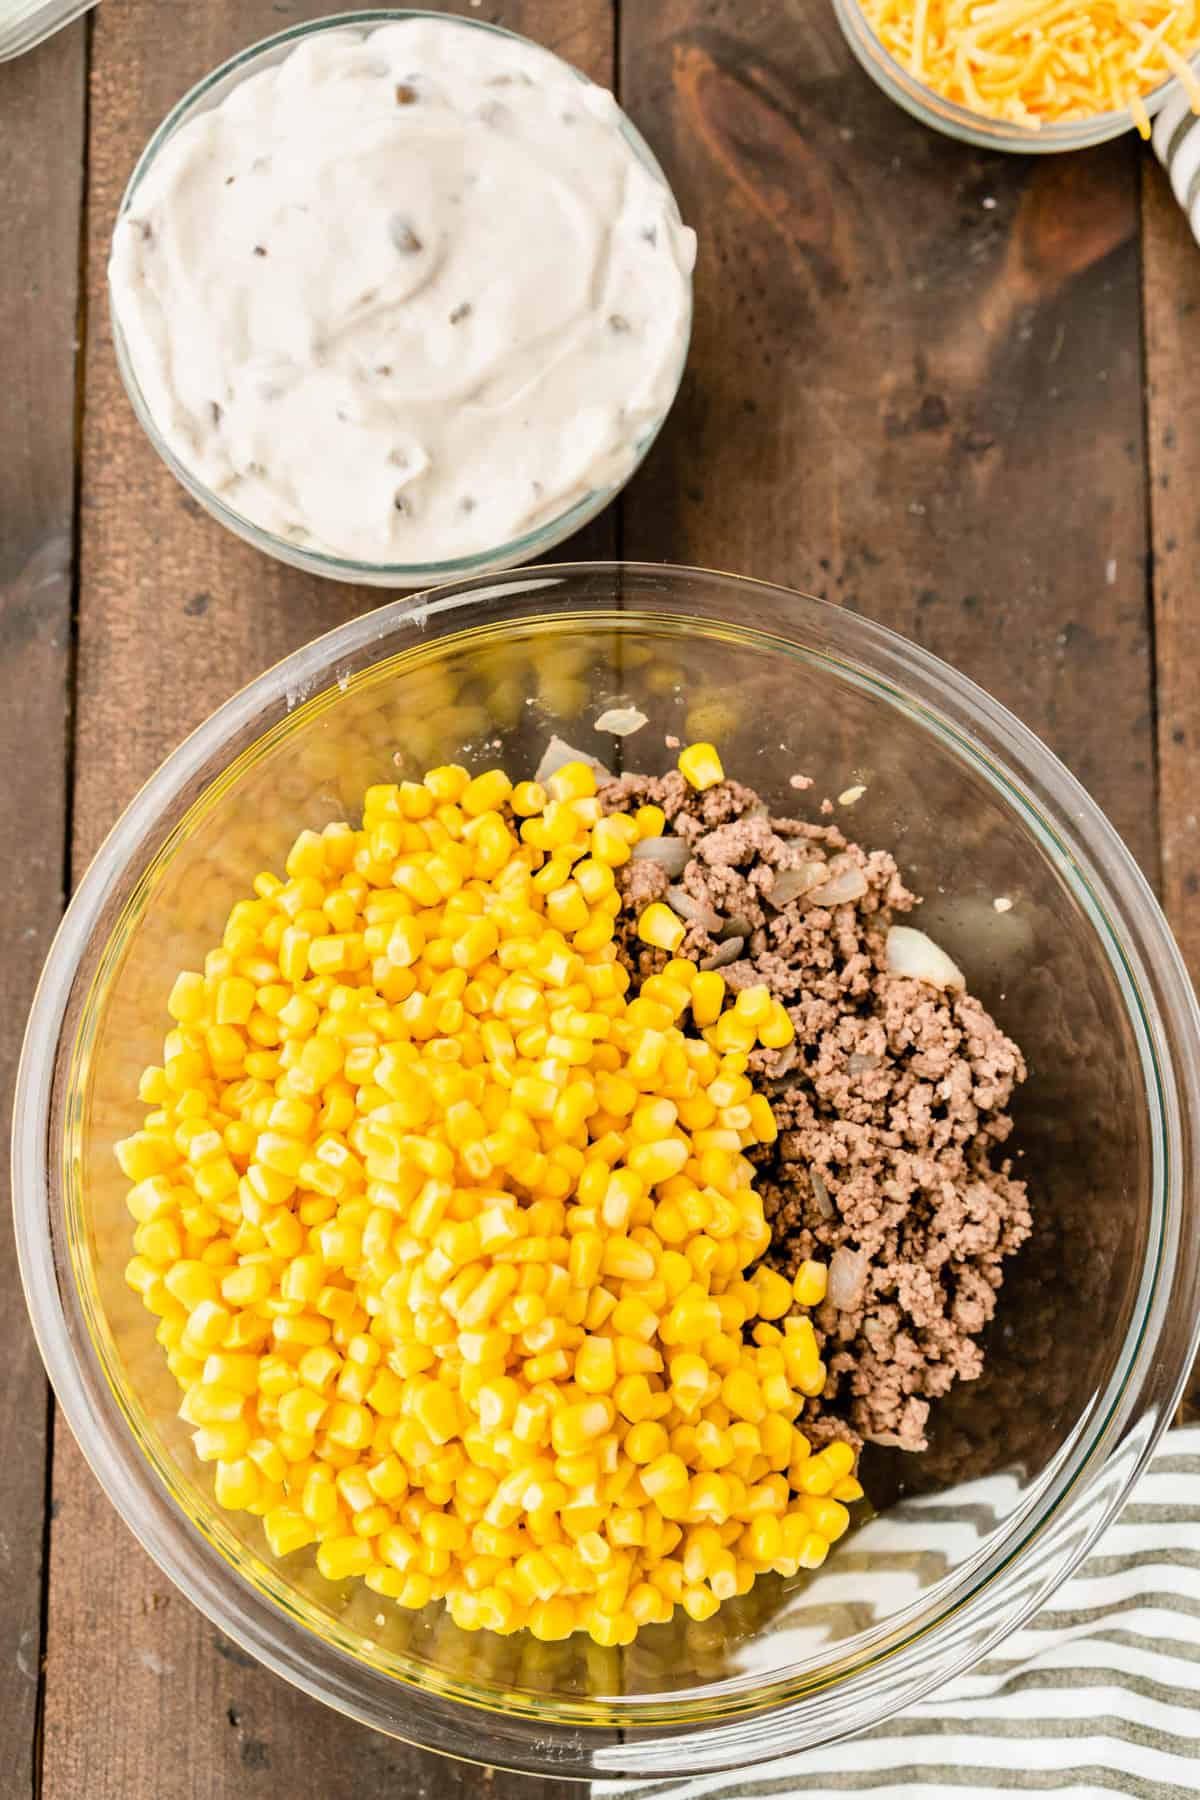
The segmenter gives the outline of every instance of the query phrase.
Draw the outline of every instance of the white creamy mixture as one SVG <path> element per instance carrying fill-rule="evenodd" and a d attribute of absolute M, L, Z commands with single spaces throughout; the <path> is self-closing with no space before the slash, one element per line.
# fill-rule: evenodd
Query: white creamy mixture
<path fill-rule="evenodd" d="M 110 271 L 112 299 L 136 379 L 158 430 L 185 469 L 255 525 L 321 552 L 371 563 L 438 562 L 499 547 L 628 475 L 640 446 L 670 405 L 686 345 L 695 236 L 681 224 L 671 194 L 627 144 L 614 98 L 535 46 L 448 18 L 399 21 L 364 36 L 344 28 L 315 36 L 179 129 L 157 156 L 116 227 Z"/>

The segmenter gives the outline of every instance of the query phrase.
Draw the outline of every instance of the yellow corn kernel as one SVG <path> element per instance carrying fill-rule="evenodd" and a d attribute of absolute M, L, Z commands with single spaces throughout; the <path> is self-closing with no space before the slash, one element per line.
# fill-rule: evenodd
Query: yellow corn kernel
<path fill-rule="evenodd" d="M 794 1040 L 795 1030 L 787 1011 L 778 1001 L 773 1001 L 770 1011 L 765 1021 L 757 1027 L 758 1042 L 767 1048 L 784 1048 Z"/>
<path fill-rule="evenodd" d="M 770 991 L 765 984 L 754 984 L 738 991 L 734 1002 L 736 1012 L 749 1023 L 756 1025 L 764 1021 L 770 1015 L 772 998 Z"/>
<path fill-rule="evenodd" d="M 167 1010 L 173 1018 L 184 1024 L 198 1023 L 208 1015 L 208 995 L 204 976 L 195 973 L 185 972 L 177 976 L 167 1001 Z"/>
<path fill-rule="evenodd" d="M 551 1427 L 551 1436 L 555 1451 L 560 1455 L 567 1455 L 586 1450 L 594 1441 L 610 1429 L 614 1416 L 613 1403 L 605 1397 L 598 1396 L 579 1404 L 565 1406 L 554 1416 Z"/>
<path fill-rule="evenodd" d="M 691 1619 L 701 1622 L 709 1618 L 717 1611 L 719 1604 L 718 1599 L 711 1589 L 702 1585 L 686 1586 L 681 1597 L 681 1603 L 685 1611 Z"/>
<path fill-rule="evenodd" d="M 824 1299 L 827 1291 L 828 1271 L 827 1265 L 811 1259 L 805 1259 L 798 1269 L 793 1282 L 793 1295 L 798 1304 L 810 1308 L 819 1305 Z"/>
<path fill-rule="evenodd" d="M 623 1448 L 626 1455 L 636 1464 L 645 1466 L 654 1462 L 667 1453 L 669 1440 L 666 1430 L 657 1421 L 643 1420 L 632 1425 L 624 1440 Z"/>
<path fill-rule="evenodd" d="M 192 1434 L 192 1442 L 198 1459 L 202 1461 L 230 1461 L 238 1459 L 247 1451 L 250 1441 L 250 1430 L 243 1419 L 203 1426 Z"/>
<path fill-rule="evenodd" d="M 225 1423 L 239 1419 L 242 1415 L 245 1404 L 245 1396 L 214 1384 L 199 1383 L 189 1388 L 178 1414 L 188 1423 L 198 1426 Z"/>
<path fill-rule="evenodd" d="M 270 1483 L 278 1485 L 284 1482 L 287 1471 L 287 1464 L 276 1444 L 264 1437 L 251 1442 L 248 1447 L 247 1454 L 265 1480 Z"/>
<path fill-rule="evenodd" d="M 512 793 L 512 785 L 507 775 L 499 769 L 492 769 L 470 780 L 463 789 L 458 799 L 463 811 L 473 818 L 500 808 Z"/>
<path fill-rule="evenodd" d="M 575 863 L 572 872 L 574 881 L 588 905 L 595 905 L 614 892 L 615 879 L 610 865 L 589 856 Z"/>
<path fill-rule="evenodd" d="M 184 1346 L 202 1352 L 221 1348 L 225 1343 L 232 1316 L 226 1307 L 215 1301 L 202 1301 L 190 1314 L 185 1331 Z"/>
<path fill-rule="evenodd" d="M 760 1569 L 769 1569 L 783 1553 L 784 1545 L 783 1531 L 779 1518 L 773 1514 L 760 1514 L 747 1524 L 739 1540 L 740 1550 Z"/>
<path fill-rule="evenodd" d="M 775 1270 L 760 1266 L 755 1275 L 754 1282 L 757 1294 L 757 1312 L 762 1319 L 769 1320 L 781 1318 L 791 1309 L 794 1297 L 791 1283 Z"/>
<path fill-rule="evenodd" d="M 663 1363 L 662 1355 L 653 1344 L 622 1336 L 616 1343 L 617 1367 L 622 1377 L 652 1374 L 661 1370 Z"/>
<path fill-rule="evenodd" d="M 547 804 L 549 796 L 541 784 L 534 781 L 523 781 L 517 783 L 511 792 L 510 803 L 513 811 L 519 818 L 532 817 L 541 813 Z"/>
<path fill-rule="evenodd" d="M 735 1009 L 730 1008 L 723 1012 L 714 1026 L 710 1028 L 712 1044 L 720 1051 L 748 1054 L 754 1047 L 756 1040 L 756 1029 L 738 1015 Z"/>
<path fill-rule="evenodd" d="M 851 1475 L 855 1465 L 855 1453 L 851 1446 L 842 1440 L 832 1440 L 820 1453 L 819 1460 L 823 1462 L 833 1475 L 835 1482 Z"/>
<path fill-rule="evenodd" d="M 692 1017 L 697 1027 L 706 1027 L 715 1023 L 723 1009 L 727 991 L 723 976 L 718 970 L 698 971 L 693 984 L 691 992 Z"/>
<path fill-rule="evenodd" d="M 663 902 L 651 902 L 639 916 L 637 928 L 638 937 L 647 944 L 673 953 L 683 941 L 686 931 L 685 923 Z"/>
<path fill-rule="evenodd" d="M 808 1397 L 817 1397 L 823 1393 L 826 1385 L 828 1372 L 824 1362 L 818 1359 L 814 1364 L 798 1373 L 794 1378 L 794 1384 L 802 1394 Z"/>
<path fill-rule="evenodd" d="M 612 1339 L 599 1337 L 586 1337 L 576 1353 L 574 1372 L 574 1379 L 578 1386 L 591 1393 L 608 1393 L 615 1387 L 617 1376 L 614 1345 Z"/>
<path fill-rule="evenodd" d="M 656 804 L 651 803 L 640 806 L 634 814 L 634 820 L 638 830 L 639 837 L 643 839 L 662 836 L 666 827 L 666 815 L 662 808 Z"/>
<path fill-rule="evenodd" d="M 310 1437 L 315 1434 L 328 1409 L 328 1403 L 319 1395 L 303 1387 L 295 1387 L 281 1396 L 278 1405 L 279 1423 L 283 1430 L 293 1437 Z"/>
<path fill-rule="evenodd" d="M 671 1451 L 659 1456 L 641 1471 L 641 1486 L 651 1499 L 660 1500 L 665 1497 L 686 1492 L 689 1482 L 688 1470 L 681 1457 Z"/>
<path fill-rule="evenodd" d="M 569 1637 L 576 1628 L 576 1616 L 573 1601 L 561 1596 L 555 1596 L 536 1603 L 529 1608 L 528 1629 L 535 1638 L 548 1642 L 558 1641 Z"/>
<path fill-rule="evenodd" d="M 313 1542 L 315 1533 L 310 1521 L 288 1506 L 279 1506 L 266 1513 L 263 1519 L 264 1530 L 273 1556 L 284 1557 Z"/>
<path fill-rule="evenodd" d="M 724 780 L 724 772 L 718 753 L 712 744 L 700 742 L 688 746 L 681 751 L 677 760 L 677 766 L 690 785 L 699 791 L 703 791 Z"/>
<path fill-rule="evenodd" d="M 630 1150 L 628 1158 L 629 1167 L 647 1188 L 654 1187 L 680 1173 L 688 1159 L 689 1149 L 687 1143 L 680 1137 L 670 1137 L 655 1142 L 637 1144 Z"/>
<path fill-rule="evenodd" d="M 594 768 L 580 760 L 573 760 L 561 766 L 547 781 L 546 785 L 553 800 L 564 802 L 590 798 L 596 794 L 596 778 Z"/>
<path fill-rule="evenodd" d="M 216 991 L 214 1013 L 215 1023 L 220 1026 L 239 1026 L 248 1023 L 256 1007 L 256 992 L 253 982 L 243 977 L 230 976 L 219 982 Z"/>
<path fill-rule="evenodd" d="M 201 1379 L 205 1385 L 225 1387 L 245 1396 L 254 1395 L 258 1386 L 261 1364 L 256 1356 L 225 1353 L 214 1353 L 205 1360 Z"/>
<path fill-rule="evenodd" d="M 648 1246 L 627 1236 L 614 1235 L 605 1242 L 602 1260 L 602 1271 L 607 1276 L 638 1282 L 651 1281 L 655 1271 L 655 1255 Z"/>
<path fill-rule="evenodd" d="M 389 962 L 399 968 L 407 968 L 417 962 L 425 948 L 425 931 L 419 920 L 413 917 L 400 917 L 395 923 L 387 940 L 386 956 Z"/>
<path fill-rule="evenodd" d="M 177 1153 L 169 1142 L 148 1132 L 140 1132 L 114 1145 L 114 1152 L 122 1172 L 130 1181 L 140 1184 L 160 1175 L 178 1161 Z"/>
<path fill-rule="evenodd" d="M 730 1372 L 722 1382 L 721 1395 L 723 1401 L 735 1418 L 756 1424 L 766 1415 L 766 1407 L 759 1382 L 748 1369 L 739 1368 Z"/>
<path fill-rule="evenodd" d="M 589 841 L 590 853 L 593 860 L 613 868 L 618 867 L 629 861 L 632 853 L 630 841 L 618 815 L 599 818 L 591 828 Z"/>
<path fill-rule="evenodd" d="M 447 1443 L 457 1434 L 460 1425 L 459 1409 L 451 1393 L 431 1381 L 423 1384 L 413 1401 L 413 1415 L 433 1443 Z"/>
<path fill-rule="evenodd" d="M 446 804 L 456 802 L 468 786 L 470 778 L 467 770 L 459 764 L 440 765 L 424 775 L 424 785 L 437 804 Z"/>
<path fill-rule="evenodd" d="M 800 1470 L 796 1484 L 797 1491 L 810 1496 L 821 1497 L 829 1494 L 840 1476 L 836 1475 L 824 1457 L 820 1455 L 809 1458 Z"/>
<path fill-rule="evenodd" d="M 243 1510 L 253 1506 L 259 1498 L 261 1487 L 259 1472 L 248 1456 L 231 1461 L 217 1460 L 214 1477 L 214 1495 L 219 1505 L 234 1510 Z"/>
<path fill-rule="evenodd" d="M 648 1418 L 654 1410 L 654 1399 L 645 1370 L 632 1370 L 627 1367 L 629 1359 L 625 1353 L 628 1347 L 628 1340 L 617 1340 L 617 1367 L 621 1372 L 613 1390 L 613 1396 L 618 1412 L 628 1421 L 635 1423 Z M 649 1352 L 648 1368 L 652 1373 L 654 1368 L 661 1365 L 661 1357 L 648 1345 L 634 1344 L 633 1349 Z"/>
<path fill-rule="evenodd" d="M 260 1304 L 271 1291 L 272 1283 L 270 1270 L 260 1263 L 246 1263 L 229 1271 L 220 1281 L 220 1297 L 228 1306 L 240 1308 L 253 1308 Z"/>
<path fill-rule="evenodd" d="M 810 1532 L 803 1538 L 799 1551 L 798 1560 L 801 1567 L 811 1569 L 821 1566 L 827 1556 L 829 1545 L 827 1540 L 817 1532 Z"/>
<path fill-rule="evenodd" d="M 317 1566 L 320 1573 L 327 1581 L 339 1581 L 349 1577 L 365 1575 L 373 1561 L 371 1545 L 363 1538 L 353 1535 L 327 1538 L 319 1544 L 316 1555 Z"/>
<path fill-rule="evenodd" d="M 571 1241 L 568 1269 L 571 1282 L 577 1288 L 589 1290 L 595 1285 L 599 1277 L 605 1250 L 605 1242 L 599 1231 L 581 1231 Z"/>

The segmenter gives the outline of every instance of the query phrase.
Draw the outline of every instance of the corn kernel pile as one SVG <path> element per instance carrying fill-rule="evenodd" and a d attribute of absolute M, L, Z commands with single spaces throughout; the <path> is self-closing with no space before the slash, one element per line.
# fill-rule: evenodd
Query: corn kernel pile
<path fill-rule="evenodd" d="M 259 1515 L 276 1556 L 311 1546 L 325 1578 L 355 1578 L 412 1609 L 442 1597 L 458 1625 L 623 1644 L 679 1606 L 699 1621 L 769 1568 L 788 1574 L 820 1564 L 860 1493 L 844 1443 L 814 1453 L 794 1419 L 826 1379 L 806 1307 L 824 1297 L 825 1269 L 807 1263 L 793 1284 L 757 1262 L 770 1238 L 745 1150 L 776 1136 L 771 1109 L 746 1076 L 750 1050 L 791 1041 L 788 1014 L 761 986 L 730 997 L 721 976 L 675 957 L 633 997 L 612 938 L 621 902 L 613 871 L 665 823 L 657 806 L 603 817 L 591 768 L 574 761 L 541 784 L 450 766 L 366 793 L 363 825 L 300 835 L 283 879 L 261 874 L 199 972 L 175 980 L 163 1062 L 142 1076 L 145 1128 L 116 1147 L 137 1224 L 127 1278 L 154 1314 L 199 1459 L 213 1463 L 218 1503 Z M 640 919 L 642 937 L 673 953 L 685 929 L 668 907 L 654 905 Z M 692 745 L 679 764 L 697 788 L 722 778 L 715 750 Z"/>

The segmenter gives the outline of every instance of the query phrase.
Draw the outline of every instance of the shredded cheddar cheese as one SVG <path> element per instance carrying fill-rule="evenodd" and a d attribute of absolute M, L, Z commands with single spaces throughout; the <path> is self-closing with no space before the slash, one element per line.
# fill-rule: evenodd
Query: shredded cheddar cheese
<path fill-rule="evenodd" d="M 972 111 L 1034 129 L 1049 123 L 1083 120 L 1108 111 L 1127 110 L 1144 138 L 1150 137 L 1151 124 L 1143 99 L 1172 75 L 1178 78 L 1200 114 L 1200 81 L 1189 60 L 1200 48 L 1200 0 L 862 0 L 864 14 L 885 50 L 932 91 Z"/>

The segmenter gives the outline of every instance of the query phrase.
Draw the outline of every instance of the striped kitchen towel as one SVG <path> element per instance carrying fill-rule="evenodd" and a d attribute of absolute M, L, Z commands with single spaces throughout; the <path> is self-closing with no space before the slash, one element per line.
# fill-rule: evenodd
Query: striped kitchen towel
<path fill-rule="evenodd" d="M 1200 1793 L 1200 1425 L 1168 1433 L 1121 1514 L 1069 1582 L 1034 1619 L 976 1668 L 912 1709 L 856 1739 L 733 1774 L 627 1786 L 595 1782 L 592 1796 L 644 1800 L 801 1800 L 868 1794 L 876 1800 L 1005 1800 L 1015 1795 L 1052 1794 L 1068 1800 L 1195 1800 Z M 926 1529 L 931 1545 L 945 1544 L 945 1494 Z M 978 1509 L 980 1484 L 972 1484 L 972 1509 Z M 911 1512 L 905 1530 L 920 1529 Z"/>
<path fill-rule="evenodd" d="M 1169 98 L 1155 117 L 1152 133 L 1152 141 L 1155 152 L 1166 170 L 1176 197 L 1188 218 L 1194 234 L 1200 237 L 1200 119 L 1194 111 L 1188 94 L 1181 89 Z"/>

